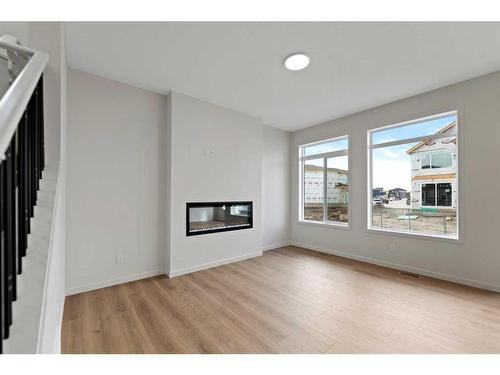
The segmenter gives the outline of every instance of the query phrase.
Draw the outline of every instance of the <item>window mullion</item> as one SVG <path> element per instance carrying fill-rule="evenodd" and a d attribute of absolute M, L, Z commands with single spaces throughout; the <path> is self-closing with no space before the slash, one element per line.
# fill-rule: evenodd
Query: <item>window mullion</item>
<path fill-rule="evenodd" d="M 302 196 L 301 205 L 300 209 L 299 216 L 301 220 L 304 220 L 304 215 L 305 195 L 305 169 L 304 171 L 305 165 L 305 161 L 301 161 L 301 186 Z"/>
<path fill-rule="evenodd" d="M 346 150 L 341 150 L 323 153 L 310 155 L 306 156 L 303 155 L 298 158 L 301 160 L 312 160 L 322 158 L 328 158 L 342 156 L 347 156 L 348 154 L 348 149 L 344 149 Z"/>
<path fill-rule="evenodd" d="M 323 221 L 326 222 L 327 220 L 327 158 L 325 158 L 327 157 L 323 158 L 323 179 L 324 185 L 323 192 L 324 196 L 323 203 Z"/>

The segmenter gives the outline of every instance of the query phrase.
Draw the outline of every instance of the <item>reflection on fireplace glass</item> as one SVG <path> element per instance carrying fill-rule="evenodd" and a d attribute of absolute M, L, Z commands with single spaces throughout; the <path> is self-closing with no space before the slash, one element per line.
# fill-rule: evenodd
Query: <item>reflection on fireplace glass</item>
<path fill-rule="evenodd" d="M 188 236 L 225 231 L 252 228 L 253 224 L 253 219 L 252 212 L 253 206 L 252 202 L 196 202 L 196 203 L 186 203 L 186 235 Z"/>

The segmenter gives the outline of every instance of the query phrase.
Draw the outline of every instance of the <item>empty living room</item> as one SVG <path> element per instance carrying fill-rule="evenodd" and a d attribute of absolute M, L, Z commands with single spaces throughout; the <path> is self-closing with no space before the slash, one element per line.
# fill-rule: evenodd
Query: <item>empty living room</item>
<path fill-rule="evenodd" d="M 337 8 L 323 2 L 290 6 L 291 15 L 269 0 L 240 8 L 229 2 L 180 2 L 169 12 L 159 4 L 126 1 L 120 6 L 93 1 L 12 3 L 0 27 L 0 370 L 33 372 L 45 367 L 65 371 L 148 371 L 167 365 L 171 370 L 228 372 L 282 371 L 303 372 L 312 368 L 360 373 L 470 371 L 500 368 L 500 26 L 494 7 L 423 1 L 409 9 L 398 5 L 390 13 L 390 2 L 355 1 Z M 10 354 L 65 354 L 57 356 L 16 356 Z"/>

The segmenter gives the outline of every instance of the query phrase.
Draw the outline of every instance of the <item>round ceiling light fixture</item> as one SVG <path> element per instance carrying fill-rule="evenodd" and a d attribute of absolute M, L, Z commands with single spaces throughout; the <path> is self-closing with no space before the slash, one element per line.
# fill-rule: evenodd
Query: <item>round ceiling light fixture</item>
<path fill-rule="evenodd" d="M 285 67 L 289 70 L 294 71 L 302 70 L 306 68 L 309 64 L 310 63 L 310 59 L 306 54 L 302 53 L 294 53 L 285 58 L 284 63 Z"/>

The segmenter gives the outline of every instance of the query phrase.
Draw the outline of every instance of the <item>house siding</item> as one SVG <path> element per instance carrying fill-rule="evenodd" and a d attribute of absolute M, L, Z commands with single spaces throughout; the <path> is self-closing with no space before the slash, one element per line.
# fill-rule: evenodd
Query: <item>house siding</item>
<path fill-rule="evenodd" d="M 457 175 L 457 152 L 456 135 L 446 136 L 446 132 L 456 131 L 456 123 L 443 133 L 443 138 L 433 140 L 425 142 L 418 147 L 414 148 L 409 151 L 411 155 L 412 183 L 411 207 L 415 209 L 419 209 L 425 206 L 422 201 L 422 185 L 429 184 L 450 183 L 452 191 L 451 206 L 445 206 L 449 209 L 456 209 L 458 196 Z M 451 167 L 422 169 L 422 161 L 425 155 L 435 154 L 440 151 L 449 151 L 451 154 Z"/>

